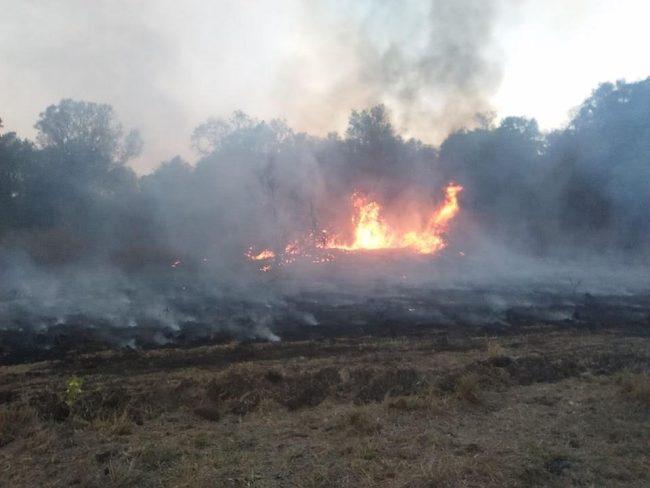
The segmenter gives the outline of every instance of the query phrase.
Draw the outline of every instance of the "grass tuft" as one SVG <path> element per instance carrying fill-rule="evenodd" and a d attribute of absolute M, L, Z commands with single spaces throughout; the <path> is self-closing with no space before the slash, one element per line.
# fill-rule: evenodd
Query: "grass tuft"
<path fill-rule="evenodd" d="M 487 354 L 490 359 L 497 359 L 507 356 L 505 348 L 494 339 L 487 340 Z"/>
<path fill-rule="evenodd" d="M 481 404 L 479 378 L 476 374 L 468 373 L 457 378 L 455 386 L 455 392 L 458 399 L 473 404 Z"/>
<path fill-rule="evenodd" d="M 628 373 L 623 376 L 621 380 L 621 393 L 626 399 L 646 408 L 650 409 L 650 374 L 636 374 Z"/>
<path fill-rule="evenodd" d="M 132 434 L 133 430 L 133 423 L 125 409 L 121 414 L 115 414 L 106 418 L 98 418 L 92 421 L 91 424 L 94 430 L 113 436 L 124 436 Z"/>

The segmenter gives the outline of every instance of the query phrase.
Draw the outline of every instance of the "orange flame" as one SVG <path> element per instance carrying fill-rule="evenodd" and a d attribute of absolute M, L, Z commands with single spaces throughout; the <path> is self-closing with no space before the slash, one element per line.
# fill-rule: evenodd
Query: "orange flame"
<path fill-rule="evenodd" d="M 272 259 L 275 257 L 275 253 L 269 249 L 265 249 L 260 252 L 255 254 L 251 247 L 245 255 L 251 260 L 258 261 Z"/>
<path fill-rule="evenodd" d="M 352 243 L 347 244 L 335 238 L 326 243 L 323 247 L 330 249 L 337 249 L 349 251 L 387 249 L 401 249 L 410 248 L 421 254 L 431 254 L 441 251 L 446 245 L 442 235 L 447 231 L 449 222 L 459 213 L 458 196 L 462 189 L 461 185 L 449 184 L 445 191 L 445 201 L 431 214 L 425 227 L 415 230 L 401 231 L 391 228 L 380 214 L 381 206 L 376 202 L 367 200 L 358 194 L 353 195 L 353 203 L 356 213 L 352 220 L 354 225 L 354 239 Z"/>
<path fill-rule="evenodd" d="M 307 259 L 314 263 L 327 263 L 335 258 L 325 250 L 358 251 L 388 249 L 409 249 L 421 254 L 435 254 L 446 247 L 444 236 L 451 222 L 459 212 L 458 196 L 463 189 L 459 184 L 449 184 L 445 190 L 445 200 L 425 219 L 420 219 L 426 223 L 403 230 L 404 224 L 392 226 L 381 216 L 382 206 L 377 202 L 368 199 L 356 192 L 352 197 L 352 205 L 355 210 L 352 220 L 353 228 L 352 241 L 348 242 L 323 230 L 316 237 L 313 233 L 288 243 L 278 255 L 271 249 L 266 249 L 256 253 L 251 246 L 244 255 L 251 261 L 262 261 L 260 270 L 267 273 L 276 266 L 284 266 L 295 262 L 298 258 Z"/>

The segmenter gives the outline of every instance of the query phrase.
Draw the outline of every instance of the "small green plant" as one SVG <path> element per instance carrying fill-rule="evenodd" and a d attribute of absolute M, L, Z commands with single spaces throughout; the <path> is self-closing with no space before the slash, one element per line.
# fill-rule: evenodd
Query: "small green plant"
<path fill-rule="evenodd" d="M 74 406 L 80 396 L 82 392 L 83 380 L 77 376 L 73 376 L 66 382 L 65 403 L 70 407 Z"/>

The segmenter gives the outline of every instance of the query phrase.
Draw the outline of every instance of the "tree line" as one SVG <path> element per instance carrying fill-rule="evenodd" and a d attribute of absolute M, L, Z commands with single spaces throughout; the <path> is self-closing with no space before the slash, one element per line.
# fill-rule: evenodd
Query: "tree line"
<path fill-rule="evenodd" d="M 126 131 L 109 105 L 67 99 L 44 109 L 35 125 L 37 136 L 33 142 L 0 128 L 0 251 L 24 252 L 39 263 L 50 264 L 92 259 L 109 259 L 127 268 L 163 262 L 176 255 L 215 256 L 225 260 L 241 255 L 242 247 L 252 242 L 271 245 L 293 234 L 317 227 L 345 211 L 347 194 L 359 189 L 378 195 L 386 203 L 408 192 L 423 198 L 437 195 L 444 184 L 453 180 L 463 185 L 461 235 L 476 243 L 486 242 L 537 256 L 594 254 L 606 256 L 616 254 L 632 258 L 650 256 L 650 78 L 636 83 L 603 83 L 575 110 L 568 126 L 545 134 L 533 119 L 509 116 L 498 123 L 484 116 L 477 128 L 457 130 L 438 147 L 402 137 L 391 123 L 387 110 L 382 105 L 351 113 L 346 131 L 318 137 L 293 130 L 282 120 L 260 121 L 238 111 L 226 119 L 209 119 L 194 130 L 190 141 L 199 158 L 193 166 L 178 156 L 160 164 L 154 172 L 138 177 L 128 164 L 141 153 L 143 142 L 136 131 Z"/>

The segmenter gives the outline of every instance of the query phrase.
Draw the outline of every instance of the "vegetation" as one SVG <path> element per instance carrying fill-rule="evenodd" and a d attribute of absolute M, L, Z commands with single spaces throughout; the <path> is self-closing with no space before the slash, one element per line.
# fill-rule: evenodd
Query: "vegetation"
<path fill-rule="evenodd" d="M 5 486 L 104 486 L 115 487 L 192 486 L 277 486 L 408 487 L 648 486 L 647 441 L 650 432 L 647 372 L 650 362 L 648 338 L 620 330 L 575 331 L 549 327 L 519 332 L 511 331 L 497 339 L 504 349 L 516 352 L 508 363 L 492 363 L 486 356 L 482 333 L 468 334 L 466 347 L 439 350 L 441 330 L 400 339 L 338 338 L 336 352 L 325 342 L 262 344 L 249 345 L 250 356 L 237 355 L 237 347 L 229 345 L 180 350 L 170 349 L 133 354 L 117 352 L 85 355 L 72 361 L 3 366 L 0 413 L 0 485 Z M 85 384 L 68 416 L 59 415 L 56 399 L 65 406 L 61 382 L 83 373 Z M 577 355 L 581 361 L 574 367 L 567 365 Z"/>
<path fill-rule="evenodd" d="M 200 157 L 194 167 L 177 157 L 160 165 L 152 174 L 138 178 L 126 164 L 139 154 L 143 144 L 136 132 L 125 132 L 109 105 L 66 100 L 47 108 L 36 123 L 36 142 L 21 139 L 11 132 L 0 135 L 0 238 L 5 247 L 19 243 L 40 263 L 82 260 L 91 255 L 108 256 L 124 267 L 143 262 L 145 249 L 149 260 L 170 255 L 203 255 L 250 245 L 251 235 L 285 235 L 311 229 L 316 221 L 325 221 L 349 202 L 340 197 L 358 189 L 381 193 L 387 200 L 406 188 L 431 198 L 449 179 L 463 184 L 462 205 L 482 235 L 511 248 L 543 255 L 590 249 L 599 253 L 607 250 L 642 255 L 650 248 L 650 221 L 646 215 L 650 181 L 646 156 L 650 151 L 650 80 L 633 83 L 603 84 L 579 107 L 567 128 L 544 135 L 533 120 L 510 116 L 496 125 L 485 117 L 481 128 L 453 132 L 438 150 L 419 141 L 402 139 L 396 132 L 384 107 L 352 112 L 344 137 L 334 134 L 322 139 L 295 132 L 281 121 L 260 122 L 238 111 L 228 120 L 211 119 L 198 126 L 191 140 Z"/>
<path fill-rule="evenodd" d="M 69 407 L 73 407 L 76 403 L 80 396 L 82 392 L 82 387 L 83 381 L 79 378 L 77 376 L 73 376 L 68 380 L 66 388 L 65 397 L 65 402 Z"/>

